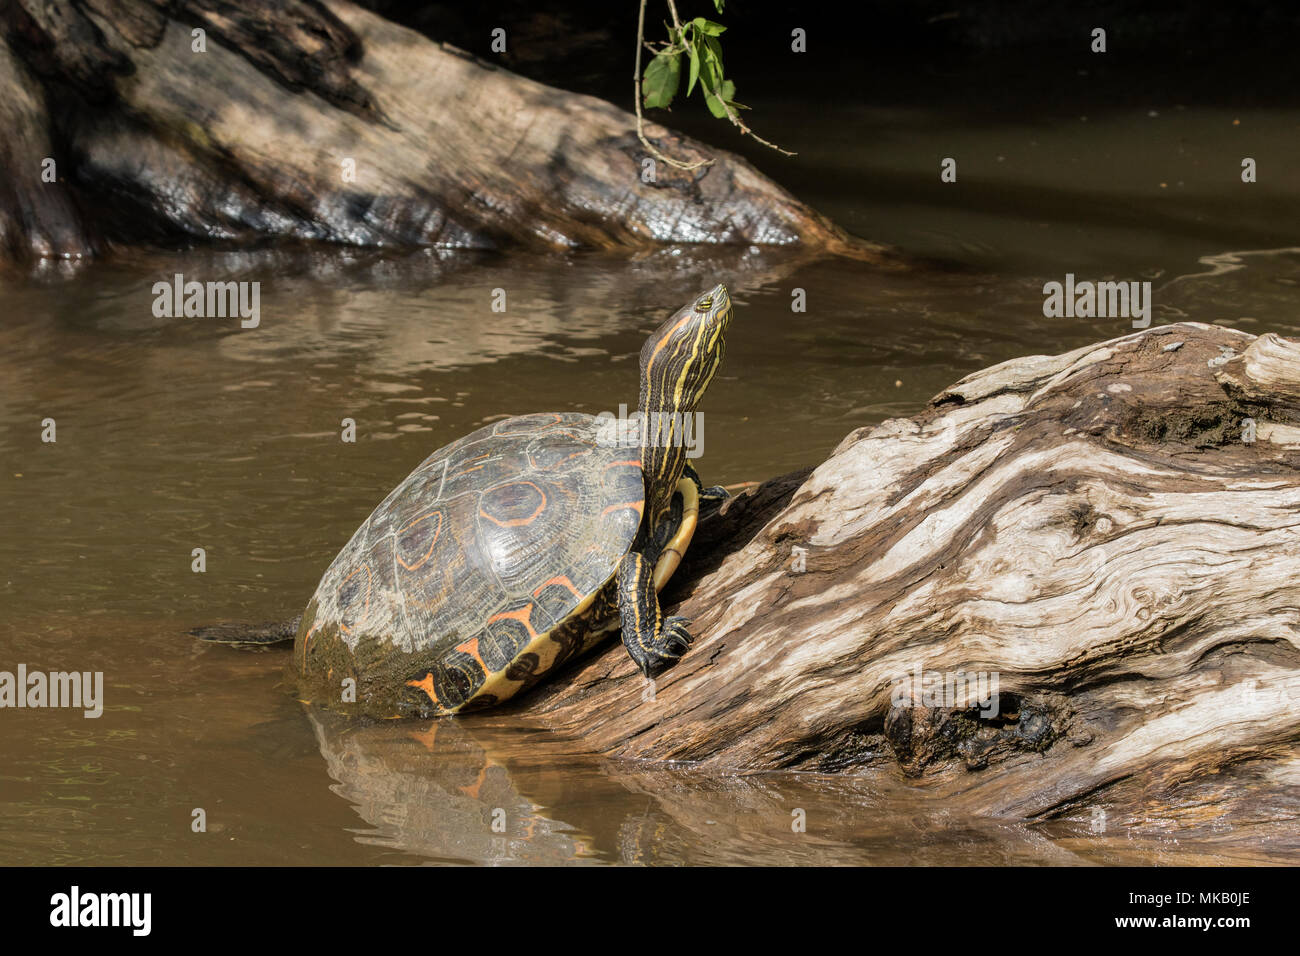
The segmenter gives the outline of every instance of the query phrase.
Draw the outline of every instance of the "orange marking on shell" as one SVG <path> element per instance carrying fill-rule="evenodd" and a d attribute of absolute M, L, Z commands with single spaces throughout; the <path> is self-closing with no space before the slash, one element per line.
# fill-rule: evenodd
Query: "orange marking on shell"
<path fill-rule="evenodd" d="M 591 453 L 585 449 L 566 456 L 555 463 L 552 467 L 561 465 L 575 458 L 583 457 Z"/>
<path fill-rule="evenodd" d="M 481 657 L 479 650 L 479 637 L 475 637 L 457 646 L 456 650 L 466 654 L 474 659 L 483 670 L 485 675 L 492 672 L 484 662 Z"/>
<path fill-rule="evenodd" d="M 307 665 L 307 658 L 308 652 L 317 632 L 321 629 L 321 624 L 314 625 L 304 638 L 302 649 L 302 659 L 301 672 L 305 674 Z"/>
<path fill-rule="evenodd" d="M 605 466 L 606 471 L 607 469 L 619 466 L 631 466 L 639 468 L 643 465 L 640 459 L 629 459 L 611 462 Z"/>
<path fill-rule="evenodd" d="M 530 525 L 545 509 L 547 504 L 547 500 L 545 492 L 533 482 L 524 481 L 514 483 L 533 487 L 541 496 L 542 500 L 532 514 L 524 518 L 501 521 L 489 514 L 481 508 L 479 512 L 480 516 L 489 520 L 500 527 L 514 527 Z"/>
<path fill-rule="evenodd" d="M 583 447 L 556 462 L 555 465 L 560 465 L 573 459 L 579 457 L 583 457 L 591 454 L 591 448 L 587 447 Z M 566 436 L 577 442 L 585 445 L 585 441 L 583 437 L 571 431 L 559 431 L 556 435 Z"/>
<path fill-rule="evenodd" d="M 397 561 L 407 570 L 415 570 L 422 566 L 431 556 L 437 541 L 440 536 L 443 525 L 443 513 L 439 510 L 414 519 L 396 533 L 396 537 L 400 537 L 403 533 L 415 525 L 435 515 L 438 517 L 438 527 L 424 555 L 412 565 L 404 561 L 397 549 L 395 540 L 394 553 Z"/>
<path fill-rule="evenodd" d="M 531 617 L 532 605 L 527 606 L 511 611 L 500 612 L 489 619 L 489 624 L 502 619 L 510 619 L 519 621 L 525 626 L 530 636 L 534 638 L 538 636 L 534 628 L 531 623 Z"/>
<path fill-rule="evenodd" d="M 533 593 L 534 598 L 538 597 L 546 588 L 555 585 L 563 586 L 567 588 L 577 597 L 584 597 L 567 575 L 558 575 L 540 585 Z"/>
<path fill-rule="evenodd" d="M 640 516 L 643 512 L 644 502 L 638 501 L 636 502 L 628 502 L 607 506 L 601 513 L 602 517 L 615 511 L 629 508 L 634 509 Z"/>
<path fill-rule="evenodd" d="M 373 575 L 367 562 L 351 572 L 341 583 L 338 590 L 340 594 L 349 581 L 361 571 L 365 571 L 367 575 L 367 580 L 364 606 L 357 620 L 363 620 L 368 613 L 373 579 Z M 351 629 L 340 618 L 339 627 L 345 633 L 350 633 Z"/>
<path fill-rule="evenodd" d="M 433 678 L 431 673 L 426 673 L 426 677 L 418 681 L 414 681 L 410 680 L 406 681 L 407 686 L 415 687 L 423 691 L 431 701 L 435 707 L 441 708 L 442 706 L 436 695 L 434 688 Z"/>
<path fill-rule="evenodd" d="M 521 431 L 516 431 L 508 429 L 501 429 L 496 432 L 497 435 L 508 436 L 534 433 L 536 426 L 530 426 Z M 560 413 L 550 413 L 552 420 L 549 424 L 542 426 L 544 428 L 549 428 L 561 423 L 562 419 Z"/>
<path fill-rule="evenodd" d="M 485 465 L 479 464 L 471 468 L 463 467 L 475 462 L 482 462 L 491 457 L 491 452 L 485 452 L 475 457 L 466 459 L 462 462 L 459 470 L 455 472 L 449 472 L 447 478 L 455 478 L 483 468 Z"/>

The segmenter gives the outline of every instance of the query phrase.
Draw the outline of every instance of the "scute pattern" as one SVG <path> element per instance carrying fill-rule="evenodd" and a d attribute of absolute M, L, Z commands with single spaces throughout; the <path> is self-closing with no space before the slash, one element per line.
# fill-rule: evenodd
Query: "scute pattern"
<path fill-rule="evenodd" d="M 583 414 L 559 413 L 516 417 L 489 425 L 431 454 L 370 515 L 324 573 L 296 639 L 295 658 L 303 682 L 331 695 L 343 676 L 357 680 L 357 707 L 373 715 L 441 714 L 500 701 L 540 679 L 555 666 L 583 649 L 614 613 L 610 583 L 621 557 L 631 548 L 640 524 L 645 497 L 639 450 L 599 445 L 595 418 Z"/>

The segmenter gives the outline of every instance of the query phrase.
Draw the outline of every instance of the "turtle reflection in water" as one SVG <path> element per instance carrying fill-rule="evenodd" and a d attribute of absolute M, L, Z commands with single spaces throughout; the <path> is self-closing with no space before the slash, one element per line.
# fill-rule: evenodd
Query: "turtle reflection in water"
<path fill-rule="evenodd" d="M 650 677 L 685 653 L 692 639 L 683 618 L 663 616 L 657 595 L 679 564 L 695 530 L 701 498 L 726 496 L 721 488 L 706 489 L 688 462 L 681 427 L 694 412 L 721 362 L 733 304 L 722 284 L 687 303 L 654 332 L 641 351 L 640 413 L 665 428 L 643 428 L 639 446 L 610 437 L 609 420 L 578 413 L 533 414 L 495 422 L 432 453 L 372 513 L 326 570 L 294 633 L 293 665 L 304 694 L 319 703 L 378 717 L 438 717 L 500 703 L 532 685 L 616 628 L 641 672 Z M 208 640 L 241 643 L 287 640 L 290 628 L 246 629 L 217 627 L 194 632 Z M 344 686 L 355 687 L 355 702 L 343 693 Z"/>

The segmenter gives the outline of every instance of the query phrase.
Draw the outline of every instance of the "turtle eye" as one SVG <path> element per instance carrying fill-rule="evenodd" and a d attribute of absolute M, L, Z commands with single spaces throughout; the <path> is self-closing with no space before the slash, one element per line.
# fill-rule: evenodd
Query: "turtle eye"
<path fill-rule="evenodd" d="M 696 311 L 701 312 L 707 312 L 712 306 L 712 296 L 705 296 L 698 301 L 696 307 Z"/>

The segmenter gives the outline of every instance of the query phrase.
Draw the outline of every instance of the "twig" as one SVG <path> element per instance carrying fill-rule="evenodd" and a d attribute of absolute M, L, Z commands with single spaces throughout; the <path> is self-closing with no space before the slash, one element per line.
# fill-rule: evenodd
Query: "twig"
<path fill-rule="evenodd" d="M 798 155 L 794 152 L 787 150 L 763 138 L 754 132 L 747 126 L 724 100 L 719 96 L 718 98 L 727 116 L 734 125 L 738 127 L 742 134 L 749 136 L 758 142 L 787 156 Z"/>
<path fill-rule="evenodd" d="M 788 156 L 797 155 L 793 152 L 786 150 L 759 136 L 748 127 L 722 98 L 720 89 L 714 94 L 721 105 L 728 119 L 741 131 L 742 135 L 747 135 L 764 145 Z M 678 36 L 682 36 L 682 26 L 673 0 L 666 0 Z M 642 0 L 642 14 L 644 14 L 645 0 Z M 639 66 L 639 49 L 638 51 L 638 68 Z"/>
<path fill-rule="evenodd" d="M 671 158 L 656 148 L 645 135 L 642 109 L 641 68 L 641 54 L 644 43 L 644 18 L 647 0 L 641 0 L 640 5 L 634 80 L 636 120 L 638 137 L 641 142 L 654 157 L 674 167 L 685 170 L 691 170 L 714 164 L 714 160 L 710 159 L 689 163 Z M 677 18 L 674 8 L 673 15 L 675 22 Z M 670 0 L 669 7 L 673 8 Z"/>

